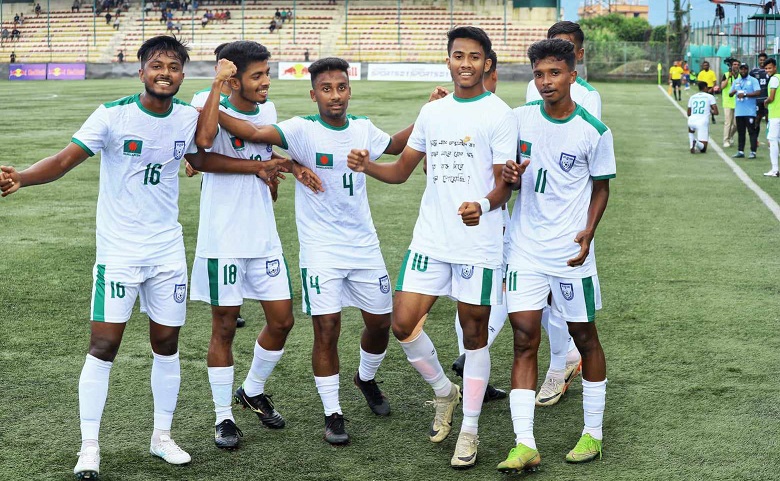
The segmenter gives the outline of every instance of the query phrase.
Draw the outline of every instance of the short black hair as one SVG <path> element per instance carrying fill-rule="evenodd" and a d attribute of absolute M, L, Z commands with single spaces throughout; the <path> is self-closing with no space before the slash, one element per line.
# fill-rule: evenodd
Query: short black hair
<path fill-rule="evenodd" d="M 767 58 L 767 60 L 765 62 L 765 67 L 768 64 L 772 64 L 776 66 L 777 64 L 775 59 L 773 58 Z"/>
<path fill-rule="evenodd" d="M 222 49 L 230 43 L 231 42 L 226 42 L 219 45 L 214 49 L 214 53 L 215 55 L 217 60 L 219 60 L 219 55 Z"/>
<path fill-rule="evenodd" d="M 575 70 L 576 66 L 576 61 L 575 48 L 574 44 L 568 41 L 560 39 L 548 39 L 535 42 L 528 48 L 528 56 L 531 63 L 532 67 L 539 61 L 549 57 L 553 57 L 559 61 L 565 61 L 570 70 Z"/>
<path fill-rule="evenodd" d="M 139 49 L 137 53 L 137 57 L 143 66 L 146 62 L 156 54 L 160 52 L 172 52 L 183 65 L 190 60 L 187 46 L 181 41 L 174 36 L 164 35 L 159 35 L 151 38 L 145 41 Z"/>
<path fill-rule="evenodd" d="M 579 24 L 571 21 L 561 21 L 554 24 L 548 29 L 547 36 L 548 39 L 552 39 L 556 36 L 561 34 L 572 35 L 578 48 L 582 48 L 585 39 L 584 34 Z"/>
<path fill-rule="evenodd" d="M 764 52 L 762 52 L 758 54 L 758 58 L 765 57 L 763 58 L 768 58 L 768 55 Z"/>
<path fill-rule="evenodd" d="M 494 50 L 490 50 L 488 57 L 492 62 L 490 67 L 486 73 L 487 75 L 491 74 L 496 70 L 497 66 L 497 56 Z"/>
<path fill-rule="evenodd" d="M 473 39 L 481 45 L 486 56 L 492 49 L 492 43 L 485 31 L 480 28 L 472 26 L 463 26 L 459 27 L 456 27 L 450 30 L 447 35 L 448 39 L 447 48 L 448 56 L 451 52 L 452 46 L 455 40 L 461 38 Z"/>
<path fill-rule="evenodd" d="M 708 85 L 707 82 L 703 81 L 698 81 L 697 84 L 700 91 L 704 91 L 708 89 Z"/>
<path fill-rule="evenodd" d="M 308 68 L 311 80 L 311 83 L 314 88 L 316 79 L 322 73 L 333 70 L 343 71 L 348 77 L 349 64 L 347 61 L 341 58 L 333 57 L 326 57 L 313 62 Z"/>
<path fill-rule="evenodd" d="M 234 63 L 237 69 L 236 76 L 239 76 L 245 72 L 251 63 L 267 61 L 270 58 L 271 54 L 265 46 L 253 41 L 235 41 L 227 44 L 218 54 L 218 59 L 227 59 Z"/>

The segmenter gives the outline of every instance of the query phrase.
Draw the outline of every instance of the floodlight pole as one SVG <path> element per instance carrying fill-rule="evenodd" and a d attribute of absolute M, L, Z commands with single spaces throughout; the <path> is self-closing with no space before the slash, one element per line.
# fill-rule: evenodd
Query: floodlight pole
<path fill-rule="evenodd" d="M 96 1 L 98 0 L 93 0 L 93 45 L 96 46 L 96 16 L 95 11 L 96 13 Z"/>
<path fill-rule="evenodd" d="M 454 26 L 454 12 L 453 14 L 454 6 L 454 0 L 450 0 L 450 31 Z"/>
<path fill-rule="evenodd" d="M 348 44 L 348 30 L 349 32 L 348 25 L 348 16 L 349 4 L 349 0 L 345 0 L 345 44 Z"/>
<path fill-rule="evenodd" d="M 50 0 L 47 0 L 47 42 L 49 50 L 50 56 L 50 62 L 52 58 L 51 44 L 50 25 L 50 11 L 51 13 L 50 4 Z"/>
<path fill-rule="evenodd" d="M 296 30 L 297 10 L 297 0 L 293 0 L 293 44 L 296 44 Z"/>

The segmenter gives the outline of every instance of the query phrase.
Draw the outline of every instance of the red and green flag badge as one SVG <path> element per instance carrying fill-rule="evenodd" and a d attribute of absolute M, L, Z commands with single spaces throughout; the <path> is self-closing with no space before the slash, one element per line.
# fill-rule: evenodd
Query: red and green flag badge
<path fill-rule="evenodd" d="M 520 140 L 519 149 L 519 153 L 520 157 L 524 159 L 528 159 L 531 157 L 532 147 L 532 143 L 527 141 Z"/>
<path fill-rule="evenodd" d="M 236 151 L 240 151 L 244 149 L 245 147 L 245 141 L 242 139 L 235 137 L 230 137 L 230 141 L 232 146 Z"/>
<path fill-rule="evenodd" d="M 316 152 L 316 168 L 328 169 L 332 169 L 334 164 L 333 159 L 333 154 L 328 154 Z"/>
<path fill-rule="evenodd" d="M 123 154 L 130 156 L 140 156 L 142 152 L 143 141 L 139 140 L 134 140 L 125 140 L 123 146 Z"/>

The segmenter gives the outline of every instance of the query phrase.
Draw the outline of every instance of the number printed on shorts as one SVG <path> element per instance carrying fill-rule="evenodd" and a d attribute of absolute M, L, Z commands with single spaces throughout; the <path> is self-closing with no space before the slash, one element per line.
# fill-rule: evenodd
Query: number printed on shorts
<path fill-rule="evenodd" d="M 110 282 L 111 294 L 111 298 L 120 298 L 120 299 L 125 297 L 125 286 L 122 285 L 121 282 L 116 282 L 112 281 Z"/>
<path fill-rule="evenodd" d="M 507 291 L 509 292 L 513 292 L 517 290 L 517 271 L 513 271 L 508 274 L 507 279 Z"/>
<path fill-rule="evenodd" d="M 421 254 L 415 253 L 413 259 L 411 270 L 415 270 L 421 272 L 427 271 L 428 264 L 429 258 L 428 256 L 424 256 Z"/>
<path fill-rule="evenodd" d="M 237 265 L 233 264 L 223 266 L 223 279 L 224 285 L 231 285 L 235 284 L 237 277 Z"/>
<path fill-rule="evenodd" d="M 310 288 L 315 289 L 317 294 L 320 294 L 319 277 L 320 276 L 309 276 L 309 282 Z"/>

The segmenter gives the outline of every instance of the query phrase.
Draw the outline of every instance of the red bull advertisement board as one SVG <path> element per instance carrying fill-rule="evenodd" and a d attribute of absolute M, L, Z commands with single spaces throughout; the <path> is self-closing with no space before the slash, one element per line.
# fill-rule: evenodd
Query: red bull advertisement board
<path fill-rule="evenodd" d="M 310 80 L 310 75 L 308 69 L 312 62 L 279 62 L 279 74 L 278 78 L 281 80 Z M 348 75 L 351 81 L 360 80 L 361 74 L 361 63 L 356 62 L 354 63 L 350 63 L 350 67 L 348 71 Z"/>
<path fill-rule="evenodd" d="M 49 63 L 47 66 L 47 80 L 84 80 L 86 76 L 86 65 L 83 63 L 70 63 L 66 64 L 60 63 Z"/>
<path fill-rule="evenodd" d="M 46 80 L 46 64 L 9 64 L 9 80 L 17 81 L 18 80 Z"/>

